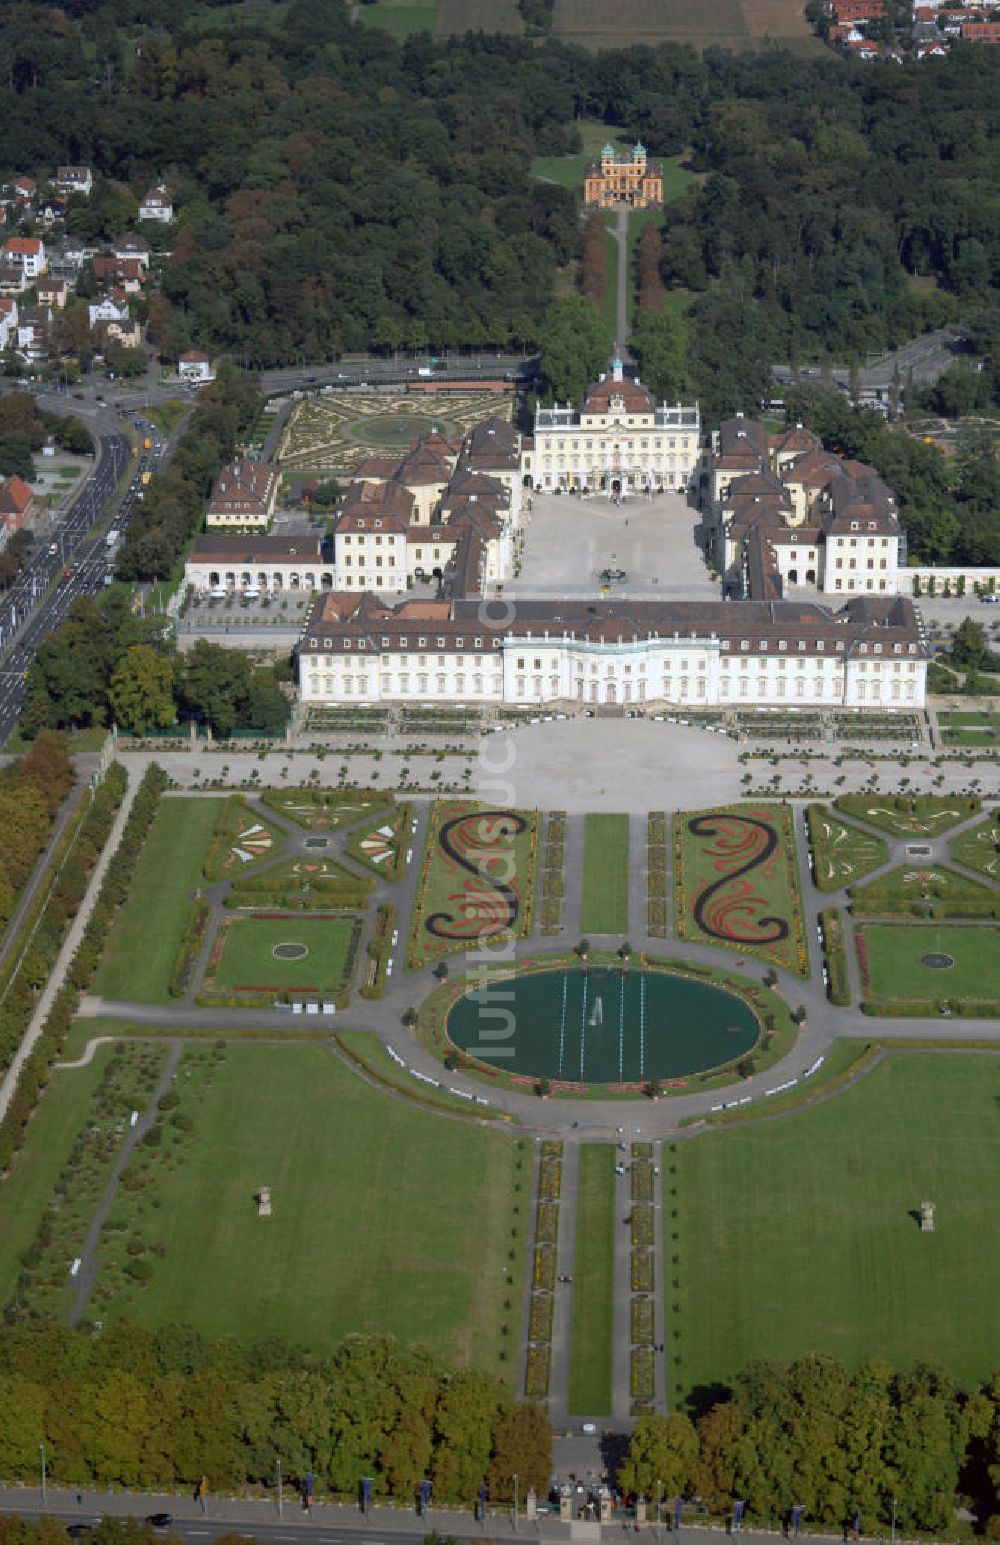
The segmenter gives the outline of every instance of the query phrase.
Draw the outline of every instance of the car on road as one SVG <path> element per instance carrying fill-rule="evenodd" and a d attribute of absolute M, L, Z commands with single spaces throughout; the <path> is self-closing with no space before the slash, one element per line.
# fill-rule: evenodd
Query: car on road
<path fill-rule="evenodd" d="M 93 1530 L 94 1525 L 86 1522 L 74 1522 L 66 1527 L 66 1532 L 69 1537 L 74 1538 L 80 1538 Z"/>
<path fill-rule="evenodd" d="M 145 1522 L 155 1528 L 168 1528 L 172 1526 L 173 1522 L 173 1517 L 171 1513 L 167 1512 L 157 1512 L 146 1516 Z"/>

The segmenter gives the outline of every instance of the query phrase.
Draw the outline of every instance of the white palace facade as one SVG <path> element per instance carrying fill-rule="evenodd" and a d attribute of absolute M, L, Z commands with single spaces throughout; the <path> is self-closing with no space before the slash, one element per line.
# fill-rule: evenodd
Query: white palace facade
<path fill-rule="evenodd" d="M 317 597 L 298 646 L 300 691 L 304 705 L 450 702 L 469 706 L 646 705 L 694 709 L 727 706 L 918 708 L 924 704 L 927 655 L 914 605 L 908 598 L 855 598 L 834 611 L 816 602 L 618 602 L 518 601 L 516 608 L 500 600 L 406 601 L 393 606 L 377 596 L 337 593 Z"/>
<path fill-rule="evenodd" d="M 621 361 L 616 358 L 610 374 L 589 386 L 580 405 L 536 409 L 533 436 L 523 447 L 522 466 L 525 484 L 541 491 L 570 490 L 619 496 L 642 492 L 685 491 L 693 486 L 699 468 L 701 424 L 698 405 L 657 404 L 653 394 L 638 381 L 625 377 Z"/>

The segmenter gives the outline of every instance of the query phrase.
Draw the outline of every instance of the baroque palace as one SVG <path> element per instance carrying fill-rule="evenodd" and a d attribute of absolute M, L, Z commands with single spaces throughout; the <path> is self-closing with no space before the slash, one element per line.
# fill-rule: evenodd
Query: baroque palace
<path fill-rule="evenodd" d="M 646 148 L 638 141 L 628 157 L 620 157 L 611 143 L 605 145 L 599 162 L 591 162 L 585 170 L 584 193 L 584 205 L 608 208 L 622 207 L 640 210 L 661 208 L 663 204 L 663 168 L 657 163 L 648 161 Z"/>

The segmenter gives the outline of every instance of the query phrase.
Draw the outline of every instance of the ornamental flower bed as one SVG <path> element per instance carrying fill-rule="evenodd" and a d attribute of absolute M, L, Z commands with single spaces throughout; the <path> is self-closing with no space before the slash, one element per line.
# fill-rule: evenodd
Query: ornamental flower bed
<path fill-rule="evenodd" d="M 536 1242 L 540 1244 L 555 1244 L 557 1240 L 559 1207 L 557 1203 L 545 1201 L 540 1201 L 537 1208 L 536 1219 Z"/>
<path fill-rule="evenodd" d="M 533 1292 L 543 1291 L 550 1292 L 555 1289 L 556 1269 L 556 1253 L 554 1248 L 550 1246 L 536 1246 L 534 1253 L 532 1288 Z"/>
<path fill-rule="evenodd" d="M 408 967 L 419 967 L 453 952 L 475 948 L 482 940 L 506 936 L 522 938 L 531 932 L 538 836 L 538 812 L 494 809 L 467 801 L 451 800 L 433 804 L 406 956 Z"/>
<path fill-rule="evenodd" d="M 550 1372 L 551 1350 L 549 1344 L 529 1346 L 527 1360 L 525 1386 L 525 1393 L 528 1398 L 544 1398 L 548 1393 Z"/>
<path fill-rule="evenodd" d="M 866 993 L 870 990 L 870 968 L 867 944 L 863 932 L 857 930 L 855 938 L 857 955 L 862 985 Z"/>
<path fill-rule="evenodd" d="M 529 1342 L 551 1342 L 554 1308 L 553 1296 L 546 1294 L 534 1294 L 531 1299 L 529 1333 Z"/>
<path fill-rule="evenodd" d="M 651 1346 L 654 1338 L 654 1306 L 651 1299 L 633 1298 L 631 1302 L 631 1340 L 634 1345 Z"/>
<path fill-rule="evenodd" d="M 644 1248 L 642 1249 L 633 1249 L 631 1255 L 631 1285 L 633 1293 L 650 1293 L 654 1292 L 655 1278 L 652 1249 Z"/>
<path fill-rule="evenodd" d="M 807 955 L 790 810 L 786 806 L 751 803 L 675 816 L 674 828 L 674 879 L 676 928 L 679 937 L 697 940 L 765 959 L 800 975 L 807 975 Z"/>
<path fill-rule="evenodd" d="M 654 1239 L 654 1221 L 652 1207 L 644 1204 L 638 1204 L 633 1207 L 631 1218 L 631 1238 L 633 1246 L 652 1246 Z"/>
<path fill-rule="evenodd" d="M 652 1203 L 653 1198 L 653 1176 L 651 1163 L 647 1160 L 633 1161 L 631 1171 L 631 1195 L 634 1202 Z"/>
<path fill-rule="evenodd" d="M 561 1189 L 561 1159 L 553 1158 L 543 1158 L 540 1167 L 538 1192 L 540 1200 L 549 1201 L 558 1201 Z"/>
<path fill-rule="evenodd" d="M 655 1370 L 654 1355 L 650 1349 L 638 1348 L 631 1352 L 631 1395 L 634 1400 L 652 1400 L 655 1396 Z"/>

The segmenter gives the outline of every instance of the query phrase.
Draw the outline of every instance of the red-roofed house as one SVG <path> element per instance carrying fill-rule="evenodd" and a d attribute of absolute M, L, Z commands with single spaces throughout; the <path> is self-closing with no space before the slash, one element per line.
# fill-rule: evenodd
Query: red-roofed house
<path fill-rule="evenodd" d="M 21 269 L 26 279 L 34 279 L 42 276 L 46 270 L 46 264 L 44 244 L 40 238 L 32 237 L 10 237 L 6 244 L 6 254 L 9 261 L 18 265 Z"/>
<path fill-rule="evenodd" d="M 174 213 L 171 196 L 162 184 L 146 193 L 139 206 L 137 218 L 141 221 L 148 220 L 163 223 L 172 222 Z"/>
<path fill-rule="evenodd" d="M 208 355 L 197 350 L 190 350 L 181 355 L 178 362 L 178 374 L 182 379 L 190 382 L 199 383 L 210 382 L 216 378 Z"/>

